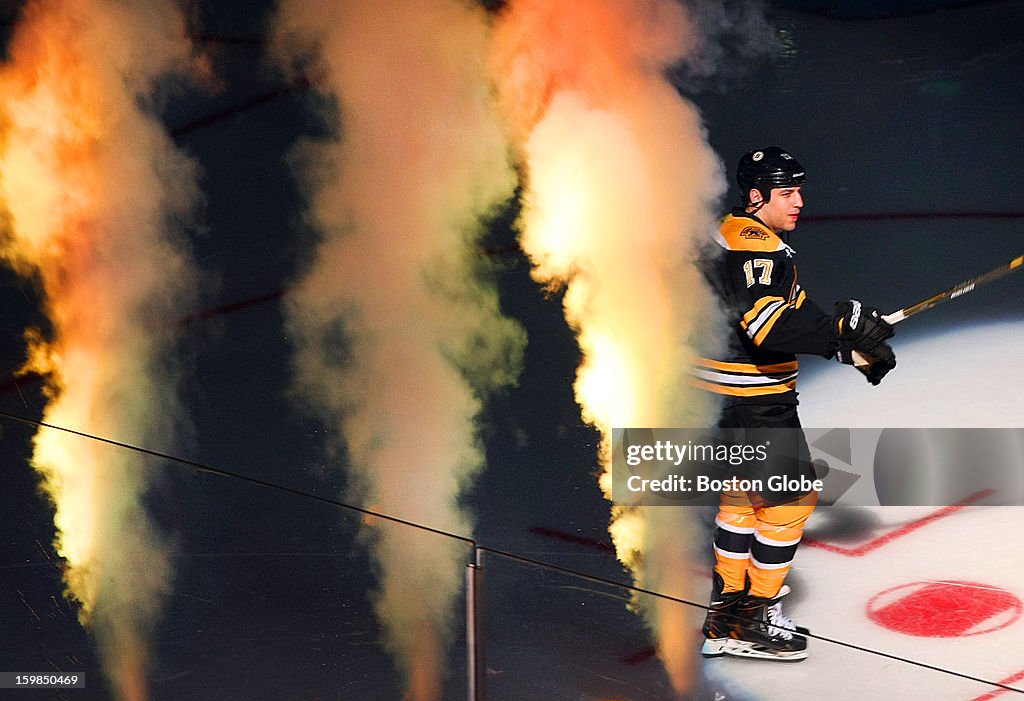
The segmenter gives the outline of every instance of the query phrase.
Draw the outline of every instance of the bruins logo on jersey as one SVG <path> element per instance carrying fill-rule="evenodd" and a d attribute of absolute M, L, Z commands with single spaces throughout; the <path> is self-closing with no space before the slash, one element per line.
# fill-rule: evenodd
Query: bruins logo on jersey
<path fill-rule="evenodd" d="M 760 228 L 752 226 L 747 226 L 739 234 L 741 238 L 748 239 L 766 240 L 769 236 L 768 232 Z"/>

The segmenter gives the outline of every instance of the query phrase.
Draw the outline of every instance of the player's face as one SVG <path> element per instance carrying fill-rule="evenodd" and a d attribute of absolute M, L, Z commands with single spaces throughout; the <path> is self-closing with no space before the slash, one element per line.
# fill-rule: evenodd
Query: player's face
<path fill-rule="evenodd" d="M 767 225 L 775 231 L 791 231 L 795 229 L 803 204 L 801 189 L 798 185 L 798 187 L 772 188 L 770 200 L 756 212 L 757 216 Z"/>

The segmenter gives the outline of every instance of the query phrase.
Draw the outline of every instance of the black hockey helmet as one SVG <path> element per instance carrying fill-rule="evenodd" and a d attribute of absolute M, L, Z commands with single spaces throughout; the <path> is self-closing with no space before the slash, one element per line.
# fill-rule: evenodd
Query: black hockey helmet
<path fill-rule="evenodd" d="M 771 146 L 746 153 L 741 157 L 737 170 L 737 179 L 741 192 L 741 197 L 744 205 L 749 204 L 749 191 L 756 188 L 762 195 L 764 202 L 769 202 L 772 188 L 793 187 L 801 185 L 805 179 L 804 169 L 794 157 L 780 147 Z"/>

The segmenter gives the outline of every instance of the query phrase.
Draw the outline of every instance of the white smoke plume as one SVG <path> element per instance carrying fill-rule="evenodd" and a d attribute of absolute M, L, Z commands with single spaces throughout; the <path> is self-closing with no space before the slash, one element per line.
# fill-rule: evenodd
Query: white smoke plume
<path fill-rule="evenodd" d="M 50 424 L 158 450 L 170 449 L 180 422 L 174 354 L 177 314 L 191 300 L 196 276 L 181 229 L 197 198 L 195 166 L 175 148 L 152 109 L 166 78 L 198 69 L 178 6 L 169 0 L 31 0 L 17 22 L 0 77 L 0 257 L 20 273 L 38 281 L 50 328 L 30 333 L 27 369 L 46 373 L 48 402 L 42 419 Z M 67 595 L 80 602 L 80 618 L 98 640 L 100 656 L 117 698 L 132 701 L 146 699 L 151 637 L 173 577 L 168 546 L 147 514 L 143 499 L 156 480 L 155 465 L 133 453 L 43 427 L 35 434 L 33 463 L 55 508 L 56 549 L 64 560 Z"/>
<path fill-rule="evenodd" d="M 676 65 L 670 73 L 674 82 L 690 91 L 719 90 L 746 75 L 766 57 L 779 49 L 782 44 L 776 29 L 767 18 L 767 3 L 762 0 L 745 0 L 742 4 L 723 0 L 688 0 L 687 5 L 696 43 L 688 52 L 684 61 Z"/>
<path fill-rule="evenodd" d="M 717 407 L 688 385 L 687 376 L 699 344 L 713 343 L 717 306 L 692 260 L 714 225 L 726 181 L 698 114 L 665 77 L 669 69 L 701 47 L 695 25 L 683 5 L 673 0 L 575 0 L 569 4 L 536 0 L 509 0 L 497 19 L 492 67 L 502 107 L 527 174 L 520 243 L 531 259 L 535 280 L 564 292 L 564 311 L 584 354 L 574 387 L 584 418 L 602 431 L 602 487 L 610 498 L 610 440 L 612 427 L 702 426 L 714 423 Z M 686 509 L 615 507 L 610 528 L 620 559 L 630 567 L 637 585 L 682 598 L 703 598 L 705 582 L 690 581 L 690 536 L 697 528 Z M 686 692 L 693 677 L 693 639 L 697 612 L 669 601 L 639 600 L 656 636 L 659 654 L 678 693 Z"/>
<path fill-rule="evenodd" d="M 515 182 L 500 124 L 492 114 L 486 76 L 487 16 L 481 7 L 454 0 L 284 0 L 274 28 L 286 62 L 304 59 L 317 91 L 338 105 L 338 138 L 307 144 L 298 160 L 310 192 L 309 220 L 320 236 L 310 265 L 287 298 L 288 329 L 294 335 L 296 392 L 337 435 L 336 454 L 347 454 L 351 489 L 346 498 L 388 514 L 455 533 L 471 534 L 471 522 L 456 504 L 457 496 L 483 462 L 474 422 L 486 392 L 515 380 L 524 341 L 520 327 L 500 315 L 496 293 L 480 273 L 480 218 L 512 195 Z M 407 699 L 433 701 L 441 696 L 452 610 L 464 576 L 465 548 L 437 537 L 377 520 L 365 528 L 381 581 L 374 603 L 405 679 Z"/>

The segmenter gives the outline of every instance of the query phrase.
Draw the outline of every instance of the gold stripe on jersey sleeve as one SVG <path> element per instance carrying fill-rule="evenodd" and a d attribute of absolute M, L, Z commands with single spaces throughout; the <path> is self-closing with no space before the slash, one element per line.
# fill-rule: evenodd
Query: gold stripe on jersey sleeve
<path fill-rule="evenodd" d="M 798 309 L 802 306 L 807 297 L 806 291 L 801 290 L 798 296 L 794 306 Z"/>
<path fill-rule="evenodd" d="M 698 365 L 721 371 L 760 375 L 772 373 L 786 373 L 798 371 L 798 361 L 795 360 L 781 363 L 766 365 L 760 365 L 744 363 L 720 361 L 703 358 L 697 360 Z"/>
<path fill-rule="evenodd" d="M 775 385 L 752 387 L 738 387 L 715 384 L 691 377 L 689 381 L 691 385 L 709 392 L 730 396 L 741 397 L 752 397 L 782 394 L 796 390 L 796 379 L 787 382 Z"/>
<path fill-rule="evenodd" d="M 761 327 L 752 339 L 755 345 L 760 346 L 763 342 L 765 338 L 770 332 L 776 322 L 786 310 L 791 307 L 785 303 L 778 308 Z"/>
<path fill-rule="evenodd" d="M 755 321 L 756 319 L 767 306 L 777 302 L 785 302 L 784 298 L 776 296 L 766 296 L 757 300 L 752 308 L 748 312 L 744 314 L 741 323 L 741 327 L 746 331 L 749 325 Z"/>

